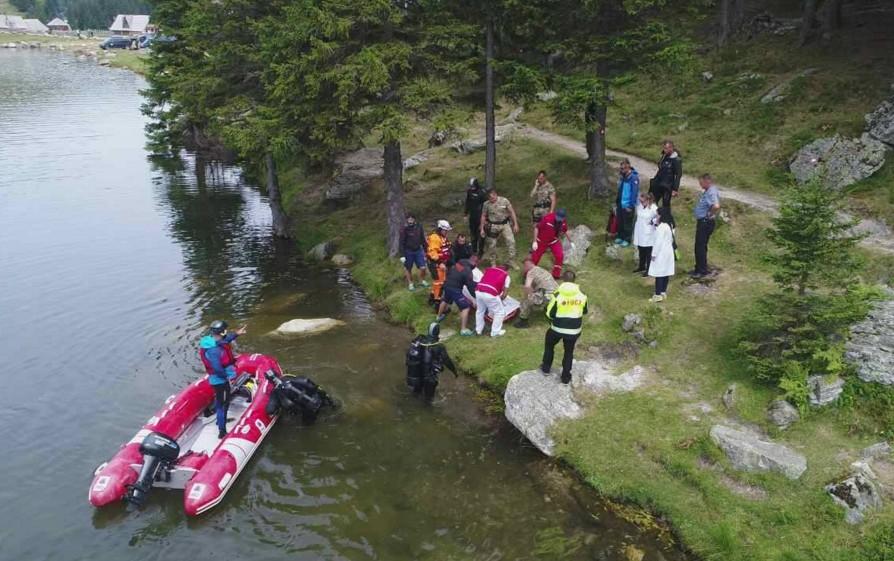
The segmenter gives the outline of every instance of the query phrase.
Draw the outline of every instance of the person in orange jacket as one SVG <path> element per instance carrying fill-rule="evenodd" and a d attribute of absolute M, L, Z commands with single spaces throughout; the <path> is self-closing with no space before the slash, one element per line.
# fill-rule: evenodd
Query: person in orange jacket
<path fill-rule="evenodd" d="M 451 258 L 451 245 L 447 235 L 452 229 L 448 221 L 442 219 L 437 221 L 437 228 L 427 237 L 427 254 L 429 270 L 432 277 L 432 287 L 430 297 L 430 302 L 437 307 L 440 304 L 444 282 L 446 278 L 447 266 Z"/>

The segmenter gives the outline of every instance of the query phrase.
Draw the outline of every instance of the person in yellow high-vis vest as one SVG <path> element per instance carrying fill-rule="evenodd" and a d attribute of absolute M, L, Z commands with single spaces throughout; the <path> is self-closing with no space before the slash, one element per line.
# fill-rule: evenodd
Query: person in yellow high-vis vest
<path fill-rule="evenodd" d="M 564 354 L 562 364 L 561 383 L 568 384 L 571 380 L 574 348 L 582 330 L 583 316 L 588 312 L 587 297 L 574 282 L 575 274 L 571 271 L 566 271 L 562 276 L 562 282 L 553 294 L 546 309 L 546 314 L 552 326 L 546 331 L 544 352 L 540 369 L 544 374 L 549 375 L 554 357 L 554 348 L 561 340 L 564 348 Z"/>

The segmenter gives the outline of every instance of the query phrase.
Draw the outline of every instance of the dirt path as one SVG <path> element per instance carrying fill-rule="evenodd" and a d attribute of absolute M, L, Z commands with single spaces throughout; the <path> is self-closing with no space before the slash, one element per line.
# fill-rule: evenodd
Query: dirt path
<path fill-rule="evenodd" d="M 868 218 L 863 218 L 854 230 L 868 235 L 861 243 L 866 247 L 888 253 L 894 253 L 894 236 L 889 228 L 882 222 Z M 516 134 L 565 149 L 582 157 L 587 158 L 586 147 L 581 141 L 526 125 L 521 125 Z M 733 187 L 718 184 L 722 198 L 733 200 L 773 215 L 778 214 L 778 202 L 771 197 Z M 647 178 L 655 175 L 657 168 L 656 164 L 633 155 L 613 150 L 607 150 L 607 157 L 614 159 L 628 158 L 641 175 L 641 177 Z M 692 190 L 699 190 L 698 180 L 695 176 L 684 175 L 681 181 L 681 187 Z M 849 215 L 843 215 L 844 219 L 850 219 Z"/>

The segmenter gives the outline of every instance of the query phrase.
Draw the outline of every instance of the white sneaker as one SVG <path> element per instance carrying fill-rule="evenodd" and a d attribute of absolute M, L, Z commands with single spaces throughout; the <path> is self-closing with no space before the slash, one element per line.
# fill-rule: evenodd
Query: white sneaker
<path fill-rule="evenodd" d="M 655 295 L 651 297 L 649 301 L 652 303 L 657 303 L 661 302 L 666 298 L 662 295 Z"/>
<path fill-rule="evenodd" d="M 491 337 L 498 337 L 502 336 L 506 334 L 506 331 L 504 330 L 500 330 L 500 331 L 493 333 L 491 333 Z"/>
<path fill-rule="evenodd" d="M 409 283 L 408 286 L 408 290 L 411 291 L 411 292 L 415 290 L 415 287 L 413 283 Z"/>

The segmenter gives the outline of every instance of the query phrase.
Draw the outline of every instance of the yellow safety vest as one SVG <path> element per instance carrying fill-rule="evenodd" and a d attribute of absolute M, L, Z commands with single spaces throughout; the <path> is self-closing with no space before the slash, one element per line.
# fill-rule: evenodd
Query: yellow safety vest
<path fill-rule="evenodd" d="M 563 282 L 553 294 L 547 307 L 546 314 L 551 322 L 551 329 L 559 334 L 574 335 L 580 334 L 582 327 L 582 318 L 587 312 L 587 296 L 581 292 L 578 285 L 570 282 Z"/>

